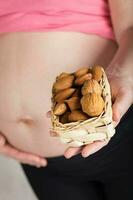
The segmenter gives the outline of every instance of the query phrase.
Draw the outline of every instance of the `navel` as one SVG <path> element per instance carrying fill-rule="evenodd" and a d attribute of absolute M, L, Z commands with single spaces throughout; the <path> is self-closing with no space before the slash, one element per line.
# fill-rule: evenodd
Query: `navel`
<path fill-rule="evenodd" d="M 35 121 L 31 118 L 27 117 L 23 118 L 21 118 L 17 120 L 18 123 L 22 123 L 28 126 L 34 126 L 35 125 Z"/>

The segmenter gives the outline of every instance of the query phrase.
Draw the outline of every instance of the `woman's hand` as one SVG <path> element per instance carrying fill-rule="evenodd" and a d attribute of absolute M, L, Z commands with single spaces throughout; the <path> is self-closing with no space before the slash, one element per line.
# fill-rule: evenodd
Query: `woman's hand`
<path fill-rule="evenodd" d="M 86 145 L 83 147 L 68 147 L 68 148 L 64 153 L 64 155 L 67 159 L 70 158 L 75 155 L 81 153 L 83 157 L 85 157 L 89 156 L 89 155 L 94 153 L 99 150 L 103 147 L 108 144 L 109 141 L 95 141 L 97 142 L 92 142 L 94 143 Z M 47 113 L 47 117 L 50 118 L 51 116 L 51 111 L 48 111 Z M 52 135 L 52 132 L 54 136 L 54 131 L 51 131 L 50 129 L 50 135 Z"/>
<path fill-rule="evenodd" d="M 16 160 L 24 164 L 27 164 L 38 167 L 43 167 L 47 165 L 47 160 L 36 155 L 29 153 L 21 151 L 17 149 L 12 146 L 7 142 L 5 137 L 4 137 L 1 132 L 0 135 L 0 154 L 4 154 L 2 155 L 7 156 Z"/>
<path fill-rule="evenodd" d="M 107 69 L 107 73 L 111 88 L 112 93 L 113 109 L 113 120 L 118 124 L 123 116 L 127 111 L 133 102 L 133 81 L 132 76 L 133 76 L 132 72 L 133 72 L 132 70 L 130 75 L 130 71 L 129 74 L 128 74 L 120 69 L 119 68 L 115 70 L 115 67 L 112 71 L 109 67 L 109 69 Z"/>
<path fill-rule="evenodd" d="M 122 75 L 119 71 L 117 67 L 117 70 L 112 70 L 110 67 L 106 72 L 110 83 L 112 94 L 113 108 L 112 106 L 113 112 L 113 119 L 116 125 L 119 123 L 122 117 L 126 112 L 133 102 L 133 91 L 132 74 L 126 75 L 124 77 L 124 72 Z M 89 144 L 83 147 L 79 147 L 73 148 L 75 147 L 70 147 L 65 151 L 64 155 L 66 158 L 70 158 L 75 155 L 79 153 L 84 157 L 87 157 L 92 154 L 96 152 L 102 148 L 106 145 L 107 145 L 109 141 L 98 141 L 91 144 Z"/>
<path fill-rule="evenodd" d="M 106 71 L 110 84 L 111 88 L 113 105 L 112 107 L 113 111 L 113 120 L 115 123 L 115 125 L 118 125 L 122 117 L 126 112 L 133 102 L 133 86 L 132 73 L 127 73 L 127 69 L 125 73 L 120 67 L 114 68 L 111 65 Z M 84 157 L 87 157 L 92 154 L 96 152 L 102 148 L 106 145 L 107 145 L 109 141 L 97 141 L 93 143 L 86 145 L 82 147 L 70 147 L 65 151 L 64 155 L 66 158 L 70 158 L 75 155 L 79 153 Z"/>

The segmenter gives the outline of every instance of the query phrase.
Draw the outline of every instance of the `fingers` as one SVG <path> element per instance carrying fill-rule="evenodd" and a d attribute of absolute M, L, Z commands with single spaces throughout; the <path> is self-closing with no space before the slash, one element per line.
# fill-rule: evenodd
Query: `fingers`
<path fill-rule="evenodd" d="M 42 167 L 47 165 L 47 160 L 38 156 L 36 156 L 36 155 L 21 151 L 15 148 L 6 142 L 6 141 L 5 137 L 1 134 L 0 135 L 0 153 L 4 154 L 4 155 L 12 158 L 24 164 L 27 164 L 32 165 L 37 167 L 41 167 L 42 165 Z"/>
<path fill-rule="evenodd" d="M 47 160 L 39 157 L 40 156 L 33 155 L 28 153 L 18 152 L 16 156 L 17 161 L 19 158 L 20 162 L 24 162 L 26 164 L 35 165 L 33 166 L 39 167 L 43 167 L 47 165 Z"/>
<path fill-rule="evenodd" d="M 81 152 L 82 147 L 69 147 L 65 152 L 64 154 L 65 158 L 69 159 L 70 158 L 75 155 L 76 155 Z"/>
<path fill-rule="evenodd" d="M 7 156 L 17 160 L 18 161 L 24 164 L 28 164 L 34 166 L 39 167 L 43 166 L 42 167 L 47 165 L 47 160 L 43 158 L 38 157 L 40 156 L 33 155 L 29 153 L 23 152 L 19 150 L 16 149 L 8 144 L 6 144 L 1 150 L 2 153 Z"/>
<path fill-rule="evenodd" d="M 6 142 L 6 140 L 4 136 L 0 134 L 0 150 L 2 146 L 3 147 Z"/>
<path fill-rule="evenodd" d="M 115 101 L 113 105 L 113 120 L 118 123 L 119 123 L 120 120 L 124 114 L 125 114 L 132 103 L 132 97 L 130 91 L 127 91 L 127 89 L 121 89 L 115 99 Z"/>
<path fill-rule="evenodd" d="M 46 115 L 49 119 L 51 116 L 51 111 L 48 111 L 46 114 Z"/>
<path fill-rule="evenodd" d="M 81 155 L 85 158 L 92 154 L 96 152 L 108 144 L 109 141 L 96 141 L 96 142 L 89 144 L 83 147 L 70 147 L 66 150 L 64 154 L 65 158 L 69 159 L 70 158 L 73 156 L 78 154 L 81 153 Z"/>
<path fill-rule="evenodd" d="M 59 135 L 57 134 L 56 131 L 50 130 L 49 132 L 52 137 Z"/>
<path fill-rule="evenodd" d="M 81 153 L 82 156 L 86 158 L 87 157 L 92 154 L 96 152 L 109 143 L 107 142 L 109 141 L 96 141 L 96 142 L 86 145 L 83 149 Z"/>

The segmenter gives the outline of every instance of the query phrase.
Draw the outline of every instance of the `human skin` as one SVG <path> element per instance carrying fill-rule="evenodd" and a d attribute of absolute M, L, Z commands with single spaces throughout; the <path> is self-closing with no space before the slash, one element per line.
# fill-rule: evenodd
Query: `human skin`
<path fill-rule="evenodd" d="M 104 66 L 108 66 L 107 72 L 109 80 L 111 85 L 112 93 L 114 98 L 113 111 L 113 118 L 116 122 L 118 124 L 121 118 L 127 110 L 132 103 L 133 99 L 132 68 L 132 63 L 131 59 L 133 54 L 133 46 L 132 42 L 133 34 L 132 27 L 133 25 L 131 20 L 132 18 L 132 6 L 130 0 L 125 2 L 121 0 L 116 1 L 114 0 L 109 1 L 112 12 L 112 18 L 114 26 L 116 37 L 116 41 L 119 46 L 117 53 L 116 52 L 117 48 L 115 44 L 110 41 L 105 40 L 97 36 L 87 35 L 81 34 L 84 38 L 77 49 L 76 43 L 81 41 L 81 38 L 76 38 L 77 36 L 73 33 L 72 37 L 68 37 L 66 43 L 58 44 L 58 52 L 56 48 L 56 53 L 53 52 L 52 56 L 54 63 L 53 64 L 50 58 L 48 61 L 50 51 L 42 51 L 45 52 L 44 57 L 51 66 L 58 67 L 59 72 L 64 70 L 67 71 L 65 67 L 66 63 L 66 59 L 61 58 L 65 58 L 66 54 L 63 55 L 59 53 L 65 50 L 65 44 L 75 44 L 66 49 L 72 50 L 71 52 L 67 51 L 68 60 L 70 64 L 71 70 L 75 70 L 79 67 L 86 65 L 93 65 L 97 63 Z M 54 144 L 50 150 L 57 154 L 53 156 L 55 156 L 64 153 L 65 157 L 69 158 L 74 155 L 81 152 L 81 154 L 85 157 L 95 152 L 107 144 L 106 142 L 101 142 L 99 141 L 90 145 L 86 145 L 83 149 L 81 148 L 68 148 L 67 150 L 67 145 L 63 146 L 56 141 L 53 141 Z M 21 161 L 31 164 L 35 164 L 39 165 L 41 163 L 35 162 L 35 156 L 33 160 L 32 158 L 32 163 L 30 163 L 31 154 L 24 154 L 24 150 L 23 147 L 16 157 L 15 156 L 15 152 L 11 155 L 8 154 L 12 151 L 6 151 L 6 155 L 12 156 Z M 47 148 L 50 143 L 46 139 L 46 134 L 43 133 L 43 137 L 45 134 L 45 142 L 46 146 L 44 149 L 43 156 L 50 156 L 52 152 L 48 155 Z M 4 141 L 5 138 L 9 140 L 9 135 L 8 131 L 2 132 L 3 135 L 2 140 Z M 54 33 L 53 37 L 57 40 L 60 39 L 61 32 L 58 36 Z M 20 159 L 19 154 L 23 155 L 24 160 Z M 48 40 L 45 40 L 44 47 L 48 47 L 46 44 Z M 33 141 L 33 136 L 32 139 L 27 137 L 28 141 Z M 22 139 L 17 131 L 15 133 L 19 135 L 18 137 Z M 106 51 L 105 45 L 110 51 Z M 80 53 L 83 48 L 85 52 Z M 10 45 L 6 40 L 7 46 Z M 62 37 L 65 37 L 65 34 L 63 33 Z M 55 49 L 55 40 L 53 40 L 54 44 Z M 59 150 L 57 147 L 63 148 Z M 37 135 L 39 134 L 30 134 L 31 135 Z M 3 145 L 1 149 L 6 146 Z M 36 154 L 38 152 L 32 151 Z M 73 38 L 71 41 L 68 39 Z M 106 61 L 105 58 L 105 52 L 106 54 Z M 41 137 L 43 138 L 42 135 L 38 135 Z M 27 36 L 24 36 L 26 40 Z M 41 150 L 42 148 L 41 144 L 40 146 Z M 26 66 L 24 63 L 23 67 Z M 38 47 L 34 46 L 36 49 Z M 32 69 L 32 74 L 34 72 Z M 12 136 L 15 134 L 13 132 Z M 23 134 L 27 136 L 28 134 Z M 33 144 L 32 148 L 35 146 Z M 91 50 L 91 55 L 90 52 L 90 48 Z M 21 60 L 18 61 L 21 63 Z M 47 39 L 50 37 L 46 37 Z M 81 55 L 83 56 L 81 59 Z M 23 60 L 25 60 L 23 56 Z M 86 44 L 86 46 L 83 45 Z"/>
<path fill-rule="evenodd" d="M 113 103 L 112 110 L 113 108 L 113 119 L 117 127 L 122 117 L 126 112 L 133 102 L 133 47 L 133 14 L 132 9 L 133 11 L 133 2 L 130 0 L 125 1 L 123 0 L 109 0 L 109 4 L 111 12 L 112 21 L 116 38 L 116 41 L 118 45 L 118 49 L 114 57 L 109 65 L 106 70 L 107 75 L 110 83 L 112 95 Z M 80 152 L 83 157 L 87 157 L 92 154 L 99 150 L 103 147 L 109 143 L 105 141 L 98 141 L 80 148 L 68 148 L 64 154 L 66 158 L 70 158 Z"/>
<path fill-rule="evenodd" d="M 51 88 L 56 76 L 63 71 L 70 72 L 74 71 L 81 67 L 98 64 L 105 66 L 108 66 L 116 51 L 117 47 L 113 41 L 102 38 L 98 36 L 71 32 L 67 33 L 61 32 L 45 32 L 40 33 L 16 33 L 2 34 L 0 37 L 0 112 L 1 148 L 1 153 L 7 155 L 16 159 L 23 163 L 27 163 L 33 165 L 40 166 L 42 161 L 46 162 L 46 160 L 40 160 L 43 157 L 50 157 L 62 155 L 69 146 L 61 143 L 58 138 L 54 138 L 50 136 L 49 131 L 51 124 L 51 120 L 46 115 L 47 111 L 51 108 Z M 40 157 L 34 157 L 38 155 Z"/>

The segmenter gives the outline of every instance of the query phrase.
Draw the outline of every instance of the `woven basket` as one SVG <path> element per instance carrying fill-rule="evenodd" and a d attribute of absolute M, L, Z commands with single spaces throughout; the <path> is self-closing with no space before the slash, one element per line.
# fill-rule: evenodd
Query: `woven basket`
<path fill-rule="evenodd" d="M 51 131 L 55 132 L 53 136 L 53 134 L 50 135 L 55 137 L 59 137 L 62 142 L 65 143 L 69 143 L 69 146 L 76 147 L 88 144 L 98 140 L 110 140 L 111 137 L 115 134 L 115 130 L 114 125 L 112 119 L 112 108 L 111 95 L 110 86 L 106 75 L 104 71 L 103 74 L 101 81 L 100 79 L 100 84 L 102 88 L 102 95 L 105 102 L 105 107 L 104 111 L 101 115 L 97 117 L 93 117 L 83 121 L 72 122 L 63 124 L 59 122 L 59 116 L 54 115 L 53 111 L 54 105 L 53 96 L 51 99 L 52 102 L 51 117 L 52 126 Z"/>

